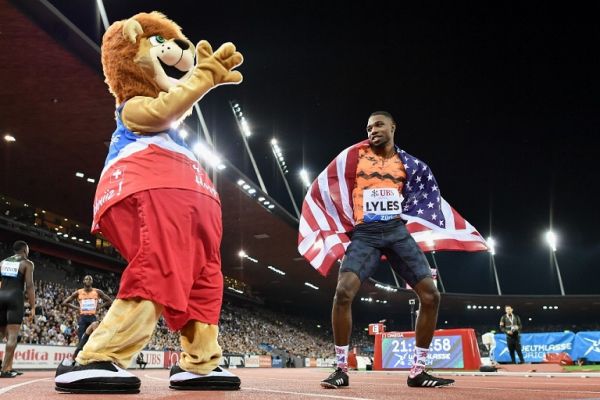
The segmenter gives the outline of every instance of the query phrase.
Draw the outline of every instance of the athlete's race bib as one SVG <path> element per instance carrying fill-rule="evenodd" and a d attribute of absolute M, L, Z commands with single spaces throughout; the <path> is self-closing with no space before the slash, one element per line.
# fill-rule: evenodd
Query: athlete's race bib
<path fill-rule="evenodd" d="M 394 219 L 400 216 L 401 212 L 401 204 L 403 200 L 403 196 L 399 192 L 397 188 L 371 188 L 363 191 L 363 204 L 364 222 L 384 221 Z"/>
<path fill-rule="evenodd" d="M 11 277 L 16 278 L 18 275 L 20 262 L 16 261 L 2 261 L 0 269 L 1 273 L 0 271 L 1 276 L 6 277 Z"/>
<path fill-rule="evenodd" d="M 96 309 L 97 301 L 94 299 L 83 299 L 81 302 L 81 311 L 95 311 Z"/>

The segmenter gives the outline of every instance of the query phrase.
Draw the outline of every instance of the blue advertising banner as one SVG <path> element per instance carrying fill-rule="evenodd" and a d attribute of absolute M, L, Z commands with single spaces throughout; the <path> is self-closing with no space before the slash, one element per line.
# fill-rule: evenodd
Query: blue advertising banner
<path fill-rule="evenodd" d="M 272 358 L 272 367 L 275 368 L 283 368 L 283 359 L 277 356 Z"/>
<path fill-rule="evenodd" d="M 590 361 L 596 362 L 600 361 L 600 331 L 589 331 L 585 332 L 581 332 L 577 333 L 575 337 L 572 357 L 575 361 L 580 358 L 586 358 Z"/>
<path fill-rule="evenodd" d="M 451 336 L 435 336 L 432 341 L 427 359 L 427 365 L 434 369 L 443 368 L 463 368 L 464 366 L 462 343 L 462 337 L 459 335 Z M 390 337 L 382 339 L 382 368 L 391 369 L 407 369 L 411 367 L 415 342 L 415 338 Z"/>
<path fill-rule="evenodd" d="M 565 352 L 572 356 L 575 334 L 571 332 L 563 332 L 561 333 L 530 333 L 520 334 L 522 351 L 525 362 L 542 362 L 545 354 L 550 353 L 558 353 Z M 497 362 L 510 362 L 511 360 L 507 345 L 507 335 L 503 333 L 499 333 L 495 335 L 496 345 L 494 352 L 494 357 Z M 518 362 L 518 357 L 515 353 L 515 357 Z"/>

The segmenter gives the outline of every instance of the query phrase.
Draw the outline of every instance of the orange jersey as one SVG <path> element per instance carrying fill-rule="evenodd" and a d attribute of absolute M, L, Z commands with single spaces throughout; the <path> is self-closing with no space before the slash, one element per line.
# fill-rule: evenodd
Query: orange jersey
<path fill-rule="evenodd" d="M 84 289 L 78 289 L 78 294 L 77 298 L 80 306 L 80 314 L 85 315 L 95 315 L 97 310 L 99 295 L 96 289 L 92 289 L 92 290 L 88 292 Z"/>
<path fill-rule="evenodd" d="M 352 192 L 354 220 L 356 224 L 367 222 L 382 221 L 399 218 L 401 213 L 402 191 L 407 175 L 403 163 L 397 154 L 390 158 L 386 159 L 374 153 L 369 145 L 359 149 L 355 186 Z"/>

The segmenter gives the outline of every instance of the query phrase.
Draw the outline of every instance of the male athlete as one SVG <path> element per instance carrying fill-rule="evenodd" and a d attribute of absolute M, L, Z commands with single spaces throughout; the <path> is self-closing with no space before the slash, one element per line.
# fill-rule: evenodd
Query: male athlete
<path fill-rule="evenodd" d="M 87 329 L 97 318 L 97 313 L 103 308 L 109 308 L 112 303 L 112 299 L 101 290 L 93 287 L 93 279 L 91 275 L 86 275 L 83 280 L 84 286 L 83 288 L 77 290 L 61 303 L 72 309 L 79 311 L 80 315 L 78 322 L 78 338 L 80 342 Z M 77 306 L 71 303 L 77 298 L 79 305 Z M 99 299 L 103 299 L 103 303 L 99 306 Z"/>
<path fill-rule="evenodd" d="M 13 369 L 13 358 L 17 343 L 18 334 L 23 320 L 24 312 L 23 292 L 25 287 L 31 312 L 30 316 L 32 323 L 35 319 L 35 293 L 33 277 L 34 264 L 28 259 L 29 247 L 25 241 L 16 241 L 13 245 L 14 255 L 2 261 L 0 265 L 0 276 L 1 280 L 0 293 L 0 341 L 7 335 L 7 340 L 4 357 L 0 374 L 0 378 L 13 378 L 22 373 Z"/>
<path fill-rule="evenodd" d="M 421 235 L 434 232 L 440 240 L 434 250 L 449 249 L 477 251 L 486 249 L 483 239 L 469 224 L 454 224 L 461 217 L 457 214 L 445 215 L 452 208 L 441 198 L 436 181 L 426 164 L 396 147 L 394 143 L 395 121 L 387 111 L 377 111 L 370 115 L 366 128 L 368 139 L 347 148 L 322 172 L 309 189 L 303 207 L 299 230 L 299 251 L 321 274 L 326 275 L 337 260 L 342 259 L 332 310 L 332 323 L 338 369 L 320 383 L 323 388 L 335 388 L 348 386 L 348 353 L 352 321 L 351 305 L 363 282 L 374 274 L 382 255 L 386 256 L 394 271 L 406 281 L 419 297 L 420 311 L 416 324 L 413 363 L 406 382 L 411 387 L 436 387 L 450 385 L 455 380 L 436 377 L 425 372 L 427 357 L 437 321 L 440 295 L 434 283 L 426 257 L 408 228 L 411 223 Z"/>

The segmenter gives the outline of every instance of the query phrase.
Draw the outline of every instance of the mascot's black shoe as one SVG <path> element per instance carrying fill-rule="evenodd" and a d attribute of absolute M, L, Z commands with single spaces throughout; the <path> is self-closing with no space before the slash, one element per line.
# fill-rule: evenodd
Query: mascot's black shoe
<path fill-rule="evenodd" d="M 111 362 L 95 362 L 85 365 L 81 365 L 65 360 L 57 367 L 55 378 L 55 389 L 62 392 L 81 393 L 104 393 L 108 394 L 112 393 L 131 394 L 139 393 L 140 381 L 136 376 L 130 373 Z"/>
<path fill-rule="evenodd" d="M 230 372 L 219 367 L 216 368 L 208 374 L 198 374 L 186 371 L 176 365 L 171 368 L 170 375 L 170 388 L 181 390 L 239 390 L 241 382 L 239 378 Z"/>

